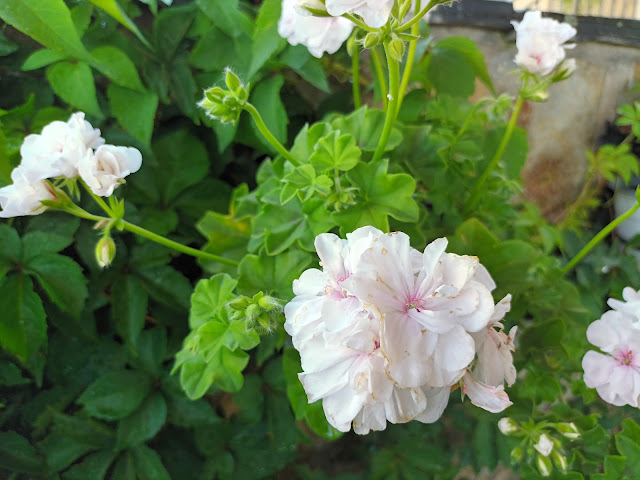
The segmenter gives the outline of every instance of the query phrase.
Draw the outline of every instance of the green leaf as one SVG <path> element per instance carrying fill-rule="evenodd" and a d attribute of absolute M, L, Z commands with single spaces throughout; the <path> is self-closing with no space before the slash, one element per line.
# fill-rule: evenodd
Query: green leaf
<path fill-rule="evenodd" d="M 110 466 L 118 453 L 108 450 L 102 450 L 95 453 L 93 453 L 84 458 L 81 463 L 74 465 L 64 473 L 62 479 L 65 480 L 104 480 Z"/>
<path fill-rule="evenodd" d="M 181 7 L 177 7 L 163 10 L 155 17 L 153 30 L 154 36 L 154 41 L 158 54 L 164 59 L 169 61 L 173 59 L 180 43 L 184 38 L 192 23 L 197 12 L 191 5 Z"/>
<path fill-rule="evenodd" d="M 48 435 L 44 439 L 37 443 L 37 448 L 45 457 L 48 468 L 52 471 L 59 471 L 64 470 L 86 453 L 91 450 L 91 446 L 79 442 L 69 436 L 63 435 L 58 432 L 53 432 Z"/>
<path fill-rule="evenodd" d="M 301 162 L 304 163 L 309 163 L 309 160 L 314 151 L 316 145 L 320 139 L 331 134 L 333 130 L 331 125 L 321 121 L 320 123 L 316 123 L 311 126 L 305 125 L 296 136 L 294 143 L 290 150 L 291 154 Z"/>
<path fill-rule="evenodd" d="M 615 436 L 615 441 L 616 447 L 620 453 L 627 458 L 626 468 L 637 476 L 640 472 L 640 444 L 628 437 L 621 434 Z"/>
<path fill-rule="evenodd" d="M 94 59 L 93 66 L 111 80 L 122 87 L 127 88 L 145 93 L 145 89 L 141 82 L 135 65 L 123 51 L 111 45 L 104 45 L 91 50 L 91 54 Z"/>
<path fill-rule="evenodd" d="M 71 14 L 73 22 L 79 37 L 82 37 L 86 32 L 90 24 L 93 11 L 93 5 L 87 2 L 88 3 L 81 3 L 71 8 Z"/>
<path fill-rule="evenodd" d="M 240 10 L 239 0 L 227 0 L 222 2 L 215 0 L 196 0 L 196 3 L 202 11 L 214 24 L 228 35 L 233 37 L 237 37 L 243 34 L 250 36 L 253 34 L 253 24 L 249 17 Z"/>
<path fill-rule="evenodd" d="M 145 445 L 139 445 L 134 448 L 131 451 L 136 469 L 137 477 L 140 480 L 171 480 L 169 474 L 163 465 L 157 453 Z"/>
<path fill-rule="evenodd" d="M 122 449 L 137 445 L 146 441 L 154 437 L 163 426 L 166 420 L 167 412 L 167 406 L 162 394 L 158 392 L 154 392 L 141 404 L 137 410 L 127 417 L 123 418 L 119 423 L 117 433 L 117 448 Z"/>
<path fill-rule="evenodd" d="M 0 34 L 0 56 L 7 56 L 13 53 L 19 49 L 19 45 L 14 42 L 10 41 L 1 31 Z"/>
<path fill-rule="evenodd" d="M 259 255 L 246 255 L 242 260 L 238 268 L 238 292 L 247 295 L 252 295 L 259 291 L 265 291 L 285 300 L 293 298 L 292 286 L 293 280 L 298 278 L 312 261 L 311 254 L 293 249 L 275 256 Z"/>
<path fill-rule="evenodd" d="M 238 220 L 233 218 L 233 211 L 228 215 L 223 215 L 213 211 L 209 211 L 197 222 L 196 227 L 201 234 L 207 239 L 207 243 L 203 248 L 204 251 L 239 261 L 246 252 L 247 244 L 250 236 L 251 228 L 251 219 L 245 219 Z M 215 269 L 220 268 L 218 262 L 201 261 L 204 269 L 215 271 Z"/>
<path fill-rule="evenodd" d="M 39 297 L 33 290 L 33 281 L 28 277 L 21 274 L 8 276 L 0 285 L 0 312 L 0 346 L 12 354 L 17 356 L 21 363 L 26 364 L 32 359 L 45 344 L 47 339 L 46 334 L 47 328 L 45 312 Z"/>
<path fill-rule="evenodd" d="M 363 150 L 369 152 L 375 151 L 383 131 L 386 115 L 383 111 L 374 109 L 368 109 L 365 105 L 348 116 L 337 115 L 329 121 L 334 130 L 339 130 L 343 134 L 350 134 L 355 138 L 358 146 Z M 402 142 L 402 134 L 399 129 L 394 127 L 391 132 L 389 139 L 385 147 L 385 151 L 392 151 Z"/>
<path fill-rule="evenodd" d="M 23 237 L 24 260 L 26 261 L 30 258 L 43 253 L 58 253 L 73 243 L 75 234 L 80 224 L 80 219 L 69 215 L 63 212 L 48 211 L 46 213 L 30 218 L 27 229 L 27 233 Z"/>
<path fill-rule="evenodd" d="M 415 190 L 416 182 L 409 174 L 387 174 L 388 161 L 385 159 L 372 164 L 361 163 L 350 171 L 346 175 L 351 184 L 359 189 L 356 204 L 334 214 L 334 218 L 340 227 L 343 235 L 354 230 L 359 227 L 370 225 L 385 231 L 389 230 L 388 216 L 400 221 L 407 222 L 417 222 L 419 212 L 418 207 L 412 196 Z"/>
<path fill-rule="evenodd" d="M 13 431 L 7 432 L 0 432 L 0 467 L 8 470 L 14 472 L 30 473 L 35 474 L 43 472 L 45 468 L 44 461 L 30 444 L 27 439 Z"/>
<path fill-rule="evenodd" d="M 318 170 L 318 172 L 337 169 L 337 170 L 346 171 L 353 169 L 359 162 L 361 157 L 361 150 L 356 145 L 355 139 L 350 135 L 340 135 L 339 132 L 335 131 L 328 135 L 318 140 L 315 146 L 315 150 L 308 161 Z"/>
<path fill-rule="evenodd" d="M 87 281 L 80 266 L 70 258 L 62 255 L 45 253 L 32 258 L 25 266 L 25 272 L 34 275 L 51 300 L 64 312 L 68 312 L 73 316 L 78 317 L 82 311 L 88 294 Z"/>
<path fill-rule="evenodd" d="M 136 346 L 138 356 L 131 361 L 132 365 L 136 366 L 155 377 L 160 377 L 162 373 L 162 362 L 164 361 L 167 350 L 167 333 L 165 328 L 159 326 L 151 329 L 145 330 L 139 335 Z"/>
<path fill-rule="evenodd" d="M 0 224 L 0 283 L 7 272 L 14 268 L 17 263 L 21 261 L 22 257 L 22 245 L 17 231 L 5 224 Z"/>
<path fill-rule="evenodd" d="M 112 314 L 116 324 L 116 329 L 118 333 L 132 351 L 136 351 L 135 346 L 138 338 L 143 328 L 147 311 L 148 298 L 142 282 L 135 276 L 130 274 L 126 274 L 119 277 L 117 281 L 112 284 L 111 289 Z"/>
<path fill-rule="evenodd" d="M 508 178 L 520 180 L 520 172 L 525 163 L 528 151 L 528 144 L 526 130 L 516 127 L 513 132 L 499 162 L 503 165 Z M 486 162 L 489 162 L 496 152 L 504 136 L 506 128 L 502 128 L 492 129 L 485 133 L 483 151 Z"/>
<path fill-rule="evenodd" d="M 174 309 L 181 309 L 185 311 L 189 309 L 189 300 L 192 290 L 191 284 L 187 278 L 175 269 L 167 265 L 162 265 L 146 268 L 141 268 L 136 270 L 136 275 L 141 279 L 146 290 L 153 299 Z"/>
<path fill-rule="evenodd" d="M 96 117 L 102 118 L 103 115 L 97 101 L 94 79 L 92 74 L 91 69 L 87 63 L 80 61 L 74 63 L 67 61 L 61 61 L 48 67 L 46 71 L 46 77 L 55 93 L 63 100 L 67 103 Z"/>
<path fill-rule="evenodd" d="M 100 377 L 88 387 L 78 399 L 78 403 L 84 406 L 88 413 L 97 418 L 107 420 L 116 420 L 124 418 L 136 410 L 151 390 L 151 378 L 142 372 L 130 370 L 121 371 L 108 373 Z"/>
<path fill-rule="evenodd" d="M 263 0 L 259 11 L 253 36 L 252 49 L 252 60 L 250 70 L 250 76 L 252 76 L 276 53 L 286 46 L 286 41 L 278 34 L 277 25 L 281 15 L 281 0 Z"/>
<path fill-rule="evenodd" d="M 123 129 L 142 142 L 146 145 L 150 143 L 153 131 L 155 117 L 158 105 L 158 95 L 152 92 L 141 92 L 111 84 L 107 89 L 107 96 L 109 100 L 111 111 Z"/>
<path fill-rule="evenodd" d="M 133 457 L 130 452 L 126 452 L 121 454 L 115 464 L 111 478 L 114 480 L 136 480 L 136 476 L 135 465 Z"/>
<path fill-rule="evenodd" d="M 136 36 L 147 48 L 152 49 L 150 44 L 135 24 L 118 4 L 116 0 L 88 0 L 106 12 L 129 30 L 136 35 Z"/>
<path fill-rule="evenodd" d="M 89 53 L 84 47 L 77 33 L 73 23 L 70 11 L 63 0 L 4 0 L 0 6 L 0 18 L 4 21 L 32 38 L 47 48 L 84 61 L 89 61 L 91 57 Z"/>
<path fill-rule="evenodd" d="M 22 376 L 21 370 L 13 363 L 8 360 L 0 360 L 0 386 L 7 387 L 12 387 L 30 384 L 31 380 Z"/>
<path fill-rule="evenodd" d="M 322 65 L 321 60 L 316 58 L 311 55 L 306 47 L 302 45 L 293 46 L 289 45 L 279 59 L 283 63 L 292 69 L 297 73 L 305 80 L 320 90 L 328 93 L 330 90 L 326 74 Z"/>
<path fill-rule="evenodd" d="M 284 77 L 279 74 L 267 78 L 256 85 L 251 94 L 251 102 L 260 113 L 263 120 L 271 132 L 281 144 L 285 144 L 287 139 L 287 134 L 288 116 L 280 97 L 280 91 L 284 83 Z M 272 153 L 276 153 L 274 148 L 264 139 L 255 124 L 251 121 L 251 127 L 255 136 L 259 139 L 266 150 Z"/>
<path fill-rule="evenodd" d="M 85 445 L 92 449 L 109 449 L 114 446 L 115 440 L 113 431 L 100 422 L 95 421 L 91 419 L 77 416 L 72 416 L 54 411 L 52 412 L 53 428 L 53 433 L 57 434 L 63 437 L 67 437 L 80 444 Z"/>
<path fill-rule="evenodd" d="M 229 300 L 234 297 L 233 291 L 237 285 L 238 281 L 232 278 L 227 274 L 218 274 L 208 279 L 199 280 L 191 297 L 191 307 L 189 315 L 189 325 L 192 329 L 197 328 L 216 317 L 223 309 Z"/>
<path fill-rule="evenodd" d="M 38 69 L 68 58 L 66 54 L 56 50 L 45 49 L 41 49 L 31 53 L 24 62 L 21 68 L 22 71 L 30 71 Z"/>
<path fill-rule="evenodd" d="M 453 96 L 468 97 L 473 94 L 475 87 L 475 74 L 473 66 L 467 59 L 464 54 L 455 49 L 446 47 L 440 47 L 436 46 L 428 58 L 427 77 L 430 82 L 439 94 L 448 94 Z"/>
<path fill-rule="evenodd" d="M 495 94 L 495 91 L 490 77 L 488 73 L 486 64 L 482 53 L 474 42 L 468 38 L 460 37 L 449 37 L 439 41 L 435 46 L 435 48 L 446 48 L 461 53 L 470 65 L 477 77 L 489 88 L 491 92 Z"/>

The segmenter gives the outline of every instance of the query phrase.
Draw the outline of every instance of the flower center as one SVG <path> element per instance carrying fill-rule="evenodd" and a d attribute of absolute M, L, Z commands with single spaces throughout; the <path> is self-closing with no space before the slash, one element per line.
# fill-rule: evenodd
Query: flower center
<path fill-rule="evenodd" d="M 616 359 L 620 365 L 624 365 L 626 366 L 630 365 L 633 361 L 633 354 L 632 350 L 621 350 L 623 351 L 619 351 L 615 358 L 617 358 Z"/>
<path fill-rule="evenodd" d="M 407 301 L 405 305 L 405 308 L 407 312 L 412 309 L 416 309 L 419 313 L 421 311 L 420 310 L 425 308 L 425 303 L 423 299 L 415 295 L 412 295 Z"/>

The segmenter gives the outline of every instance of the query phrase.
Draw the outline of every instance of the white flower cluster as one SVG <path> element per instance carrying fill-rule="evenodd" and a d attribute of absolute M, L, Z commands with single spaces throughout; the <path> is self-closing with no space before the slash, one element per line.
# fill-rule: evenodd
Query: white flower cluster
<path fill-rule="evenodd" d="M 354 432 L 361 434 L 385 429 L 386 422 L 403 423 L 413 420 L 429 423 L 438 420 L 447 404 L 451 388 L 459 384 L 472 403 L 493 412 L 502 411 L 511 404 L 504 390 L 504 382 L 511 386 L 516 376 L 512 356 L 515 327 L 506 335 L 500 322 L 510 307 L 510 295 L 494 306 L 491 292 L 495 287 L 493 280 L 477 258 L 446 253 L 447 240 L 443 238 L 434 241 L 421 253 L 410 246 L 409 237 L 401 232 L 386 234 L 372 227 L 362 227 L 342 239 L 332 234 L 320 234 L 314 243 L 324 269 L 307 269 L 292 286 L 296 296 L 285 308 L 285 329 L 292 337 L 293 345 L 300 353 L 303 372 L 298 375 L 311 402 L 321 399 L 328 422 L 340 431 L 348 431 L 353 423 Z"/>
<path fill-rule="evenodd" d="M 553 72 L 565 58 L 565 48 L 574 48 L 576 44 L 564 44 L 577 34 L 576 29 L 566 23 L 562 23 L 550 18 L 541 18 L 541 11 L 529 11 L 524 14 L 522 22 L 511 21 L 517 35 L 516 42 L 518 52 L 515 58 L 516 64 L 531 73 L 546 76 Z M 575 59 L 570 59 L 563 63 L 563 69 L 567 69 L 571 73 L 575 68 Z"/>
<path fill-rule="evenodd" d="M 109 197 L 126 176 L 137 171 L 141 167 L 142 157 L 139 151 L 134 148 L 110 145 L 105 145 L 105 141 L 100 135 L 100 129 L 94 129 L 84 117 L 84 113 L 78 112 L 73 114 L 67 122 L 55 121 L 44 127 L 41 133 L 28 135 L 21 146 L 21 164 L 12 171 L 11 176 L 13 183 L 0 189 L 0 217 L 5 218 L 19 216 L 40 214 L 47 208 L 41 204 L 41 200 L 55 200 L 55 196 L 46 179 L 63 177 L 68 178 L 80 177 L 96 195 Z"/>
<path fill-rule="evenodd" d="M 627 286 L 623 291 L 624 301 L 609 298 L 608 303 L 613 310 L 604 313 L 600 319 L 593 322 L 587 329 L 587 337 L 590 343 L 600 348 L 605 354 L 593 351 L 588 351 L 581 362 L 584 370 L 584 381 L 589 388 L 595 388 L 602 399 L 616 406 L 630 405 L 638 408 L 640 397 L 640 293 Z"/>

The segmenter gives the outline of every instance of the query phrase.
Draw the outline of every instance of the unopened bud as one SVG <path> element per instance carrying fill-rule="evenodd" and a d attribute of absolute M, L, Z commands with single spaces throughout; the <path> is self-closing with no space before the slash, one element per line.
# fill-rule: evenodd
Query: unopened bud
<path fill-rule="evenodd" d="M 388 45 L 388 51 L 390 56 L 396 61 L 401 62 L 403 59 L 405 48 L 405 42 L 399 38 L 396 34 L 392 34 L 392 38 Z"/>
<path fill-rule="evenodd" d="M 510 455 L 511 461 L 514 463 L 519 463 L 522 459 L 524 455 L 524 453 L 523 449 L 519 447 L 516 447 L 511 450 Z"/>
<path fill-rule="evenodd" d="M 380 43 L 381 43 L 381 36 L 379 33 L 375 32 L 369 32 L 365 37 L 362 43 L 364 48 L 370 48 L 374 47 Z"/>
<path fill-rule="evenodd" d="M 564 473 L 566 473 L 567 469 L 567 460 L 565 456 L 560 453 L 556 450 L 555 450 L 551 453 L 551 457 L 553 461 L 553 464 Z"/>
<path fill-rule="evenodd" d="M 498 427 L 501 433 L 505 435 L 509 435 L 519 430 L 518 424 L 515 421 L 508 417 L 502 417 L 498 422 Z"/>
<path fill-rule="evenodd" d="M 355 35 L 351 35 L 348 39 L 346 44 L 347 48 L 348 55 L 352 57 L 358 52 L 358 46 Z"/>
<path fill-rule="evenodd" d="M 233 73 L 231 69 L 227 68 L 226 70 L 225 79 L 226 84 L 229 90 L 235 92 L 242 84 L 238 76 L 234 73 Z"/>
<path fill-rule="evenodd" d="M 554 426 L 558 432 L 564 436 L 570 439 L 578 439 L 581 435 L 578 429 L 574 423 L 559 423 Z"/>
<path fill-rule="evenodd" d="M 251 323 L 255 323 L 262 314 L 262 310 L 260 308 L 257 304 L 251 304 L 246 308 L 245 312 L 245 316 L 248 322 Z"/>
<path fill-rule="evenodd" d="M 553 467 L 551 460 L 546 456 L 538 454 L 536 459 L 536 463 L 539 471 L 542 476 L 547 477 L 551 474 Z"/>
<path fill-rule="evenodd" d="M 265 312 L 269 312 L 275 309 L 280 309 L 281 306 L 277 299 L 270 296 L 264 296 L 258 300 L 258 304 Z"/>
<path fill-rule="evenodd" d="M 546 457 L 553 451 L 554 443 L 549 438 L 546 434 L 541 434 L 538 441 L 533 447 L 542 455 Z"/>
<path fill-rule="evenodd" d="M 102 268 L 108 267 L 113 261 L 115 257 L 116 253 L 116 248 L 115 243 L 111 237 L 105 236 L 100 239 L 97 244 L 95 250 L 95 254 L 98 265 Z"/>
<path fill-rule="evenodd" d="M 246 309 L 249 304 L 249 300 L 245 297 L 243 296 L 239 296 L 229 302 L 228 301 L 228 306 L 234 310 L 238 311 L 242 310 L 242 311 Z"/>

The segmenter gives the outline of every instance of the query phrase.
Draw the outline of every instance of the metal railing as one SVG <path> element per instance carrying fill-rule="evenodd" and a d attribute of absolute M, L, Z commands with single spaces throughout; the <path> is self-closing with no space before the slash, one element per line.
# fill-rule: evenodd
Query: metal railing
<path fill-rule="evenodd" d="M 640 19 L 640 0 L 513 0 L 513 6 L 515 10 L 529 10 L 534 9 L 546 12 L 552 12 L 570 15 L 590 16 L 595 17 L 629 19 Z"/>

